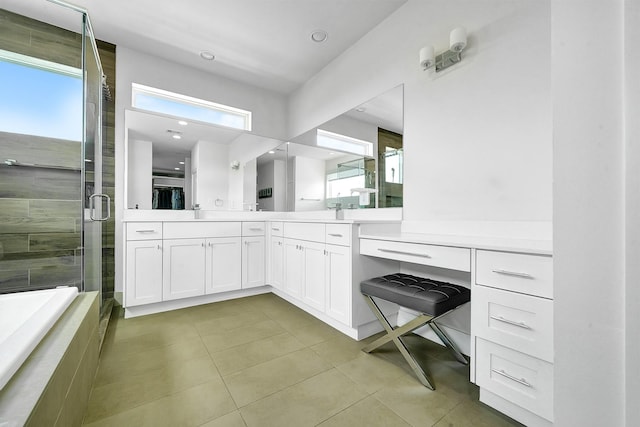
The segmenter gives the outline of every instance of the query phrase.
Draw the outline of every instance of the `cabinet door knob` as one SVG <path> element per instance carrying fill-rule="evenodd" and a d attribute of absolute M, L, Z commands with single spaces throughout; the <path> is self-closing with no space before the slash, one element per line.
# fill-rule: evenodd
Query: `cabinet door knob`
<path fill-rule="evenodd" d="M 162 249 L 161 245 L 158 244 L 157 247 L 158 250 L 161 250 Z"/>

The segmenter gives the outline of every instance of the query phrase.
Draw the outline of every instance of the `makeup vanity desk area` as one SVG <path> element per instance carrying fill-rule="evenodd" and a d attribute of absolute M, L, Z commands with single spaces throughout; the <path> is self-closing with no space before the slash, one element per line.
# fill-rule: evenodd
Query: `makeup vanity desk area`
<path fill-rule="evenodd" d="M 529 426 L 551 426 L 553 422 L 553 275 L 551 240 L 530 240 L 522 239 L 406 233 L 390 233 L 362 230 L 360 237 L 360 255 L 398 261 L 400 271 L 417 266 L 433 267 L 467 273 L 471 290 L 470 341 L 469 345 L 470 367 L 470 381 L 480 386 L 480 401 Z"/>

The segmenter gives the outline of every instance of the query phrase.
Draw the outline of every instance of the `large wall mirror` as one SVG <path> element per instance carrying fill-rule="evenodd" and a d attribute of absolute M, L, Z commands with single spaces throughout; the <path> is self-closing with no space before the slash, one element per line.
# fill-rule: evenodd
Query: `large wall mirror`
<path fill-rule="evenodd" d="M 305 133 L 258 157 L 257 164 L 258 203 L 262 210 L 312 211 L 332 208 L 339 204 L 344 209 L 355 209 L 401 207 L 403 203 L 403 85 L 386 92 Z"/>
<path fill-rule="evenodd" d="M 249 133 L 245 131 L 165 115 L 130 109 L 125 112 L 126 138 L 125 198 L 128 209 L 192 209 L 195 205 L 204 210 L 255 210 L 257 206 L 256 193 L 257 156 L 280 145 L 282 141 Z"/>
<path fill-rule="evenodd" d="M 403 125 L 403 87 L 399 86 L 287 142 L 256 135 L 245 131 L 134 109 L 125 111 L 126 139 L 125 198 L 128 209 L 192 209 L 196 204 L 204 210 L 312 211 L 333 208 L 339 203 L 344 209 L 402 207 L 403 157 L 402 141 Z"/>

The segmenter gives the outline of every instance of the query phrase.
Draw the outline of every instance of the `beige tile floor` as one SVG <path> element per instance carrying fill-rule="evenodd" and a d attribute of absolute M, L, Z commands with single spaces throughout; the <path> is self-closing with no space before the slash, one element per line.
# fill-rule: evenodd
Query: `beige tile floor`
<path fill-rule="evenodd" d="M 369 355 L 360 350 L 365 342 L 354 341 L 273 294 L 257 296 L 131 319 L 115 314 L 107 331 L 97 373 L 84 422 L 85 426 L 171 426 L 242 427 L 265 426 L 289 427 L 310 426 L 416 426 L 424 427 L 479 426 L 494 427 L 520 425 L 505 416 L 478 402 L 478 389 L 468 381 L 468 367 L 460 364 L 442 347 L 416 336 L 407 337 L 411 350 L 419 355 L 432 374 L 438 390 L 431 391 L 420 384 L 393 345 L 388 344 Z"/>

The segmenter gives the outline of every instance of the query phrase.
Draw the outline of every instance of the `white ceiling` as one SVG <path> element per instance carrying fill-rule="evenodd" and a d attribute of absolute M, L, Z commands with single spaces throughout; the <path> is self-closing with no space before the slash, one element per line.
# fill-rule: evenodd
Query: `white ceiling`
<path fill-rule="evenodd" d="M 290 93 L 309 79 L 408 0 L 187 0 L 177 1 L 155 0 L 70 0 L 75 4 L 88 10 L 97 39 L 138 50 L 223 76 L 283 93 Z M 1 8 L 75 31 L 79 28 L 77 17 L 60 6 L 44 0 L 2 0 Z M 322 43 L 311 42 L 311 33 L 319 28 L 328 32 L 328 39 Z M 198 56 L 203 49 L 210 51 L 217 57 L 214 61 L 205 61 Z"/>

